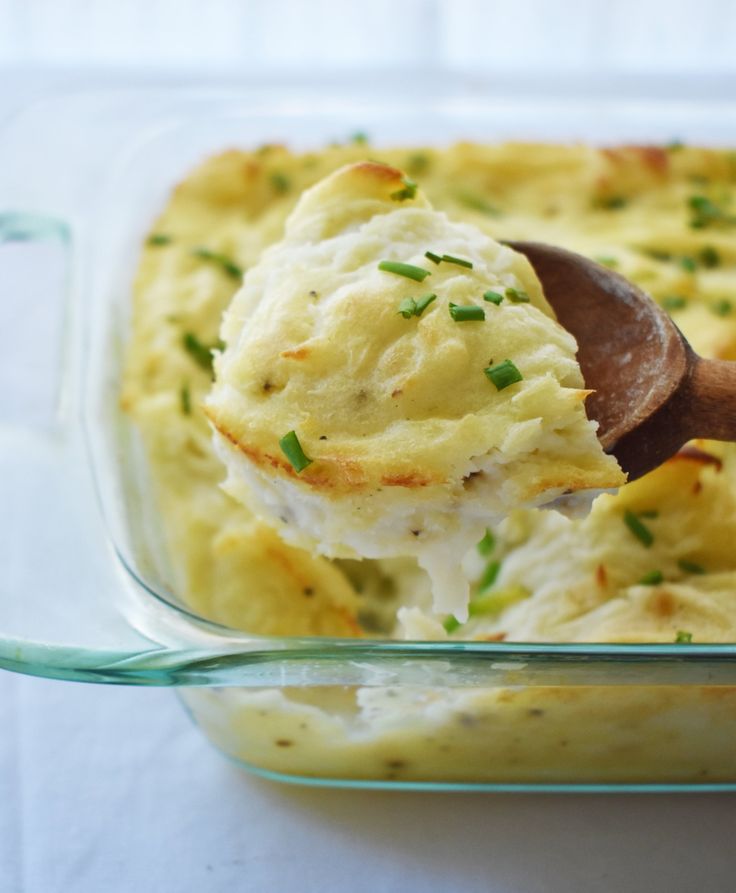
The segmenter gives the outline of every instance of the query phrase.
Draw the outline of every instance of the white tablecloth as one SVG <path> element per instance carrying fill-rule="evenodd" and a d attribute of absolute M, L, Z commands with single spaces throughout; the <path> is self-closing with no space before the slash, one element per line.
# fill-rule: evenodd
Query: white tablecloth
<path fill-rule="evenodd" d="M 274 784 L 250 776 L 216 753 L 192 725 L 171 691 L 78 685 L 0 674 L 0 890 L 4 893 L 182 893 L 312 893 L 497 893 L 617 893 L 634 890 L 649 893 L 724 893 L 734 888 L 736 797 L 728 795 L 624 796 L 439 795 L 316 789 Z"/>
<path fill-rule="evenodd" d="M 215 752 L 190 723 L 171 691 L 75 685 L 0 673 L 0 893 L 246 893 L 250 891 L 282 893 L 434 893 L 549 893 L 644 891 L 648 893 L 717 893 L 734 889 L 736 797 L 731 795 L 619 796 L 446 795 L 324 790 L 284 786 L 252 778 Z M 0 80 L 0 117 L 34 83 L 24 75 L 22 81 Z M 13 513 L 0 512 L 0 536 Z M 13 287 L 0 276 L 0 290 Z"/>

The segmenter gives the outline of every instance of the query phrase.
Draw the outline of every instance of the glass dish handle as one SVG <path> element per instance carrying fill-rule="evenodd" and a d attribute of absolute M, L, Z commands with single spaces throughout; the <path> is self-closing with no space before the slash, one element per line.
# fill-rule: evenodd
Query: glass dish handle
<path fill-rule="evenodd" d="M 4 348 L 0 351 L 0 504 L 4 508 L 0 529 L 0 667 L 46 677 L 172 685 L 203 657 L 233 651 L 233 642 L 180 616 L 173 610 L 141 596 L 135 582 L 122 570 L 109 542 L 100 513 L 84 437 L 79 404 L 82 338 L 72 264 L 73 232 L 64 221 L 34 213 L 0 212 L 0 279 L 3 283 L 0 320 Z"/>

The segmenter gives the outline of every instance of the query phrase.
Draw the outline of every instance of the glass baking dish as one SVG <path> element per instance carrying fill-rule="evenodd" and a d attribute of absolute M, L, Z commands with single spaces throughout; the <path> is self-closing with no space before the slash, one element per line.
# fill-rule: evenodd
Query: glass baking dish
<path fill-rule="evenodd" d="M 60 679 L 120 684 L 177 686 L 185 706 L 210 739 L 226 754 L 267 777 L 316 784 L 459 790 L 736 790 L 736 645 L 581 645 L 263 637 L 228 629 L 196 616 L 178 599 L 161 539 L 143 454 L 130 420 L 118 409 L 121 354 L 127 336 L 131 282 L 141 241 L 169 190 L 199 159 L 224 148 L 281 141 L 295 147 L 317 147 L 361 129 L 379 146 L 514 138 L 608 142 L 667 142 L 675 137 L 707 144 L 736 144 L 736 108 L 726 100 L 619 98 L 612 91 L 599 96 L 494 93 L 488 85 L 446 80 L 401 88 L 229 87 L 87 91 L 43 99 L 8 121 L 0 139 L 0 243 L 26 243 L 59 253 L 66 264 L 66 284 L 59 294 L 43 294 L 42 310 L 55 313 L 60 323 L 37 348 L 54 362 L 55 371 L 41 382 L 43 395 L 18 393 L 0 422 L 3 503 L 13 516 L 0 545 L 0 667 Z"/>

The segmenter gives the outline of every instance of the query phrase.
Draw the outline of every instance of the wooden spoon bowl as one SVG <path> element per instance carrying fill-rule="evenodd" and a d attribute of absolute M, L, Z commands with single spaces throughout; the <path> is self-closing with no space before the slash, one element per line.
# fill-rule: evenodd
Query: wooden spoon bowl
<path fill-rule="evenodd" d="M 614 455 L 633 481 L 671 457 L 691 438 L 736 440 L 736 363 L 701 358 L 696 354 L 667 314 L 645 293 L 616 272 L 572 252 L 542 243 L 513 241 L 508 245 L 528 257 L 562 326 L 572 333 L 578 342 L 578 358 L 587 387 L 595 390 L 585 403 L 588 416 L 599 423 L 598 436 L 605 451 Z"/>

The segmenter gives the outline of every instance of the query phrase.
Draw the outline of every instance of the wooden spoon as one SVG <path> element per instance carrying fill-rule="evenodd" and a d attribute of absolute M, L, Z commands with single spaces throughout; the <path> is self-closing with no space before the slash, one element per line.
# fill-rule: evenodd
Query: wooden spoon
<path fill-rule="evenodd" d="M 587 387 L 596 390 L 586 400 L 587 415 L 599 423 L 598 436 L 605 451 L 614 455 L 633 481 L 675 454 L 689 440 L 696 438 L 736 441 L 736 363 L 698 357 L 668 315 L 647 295 L 622 276 L 575 253 L 541 243 L 513 241 L 507 244 L 528 257 L 561 324 L 574 335 L 578 343 L 578 358 Z"/>

